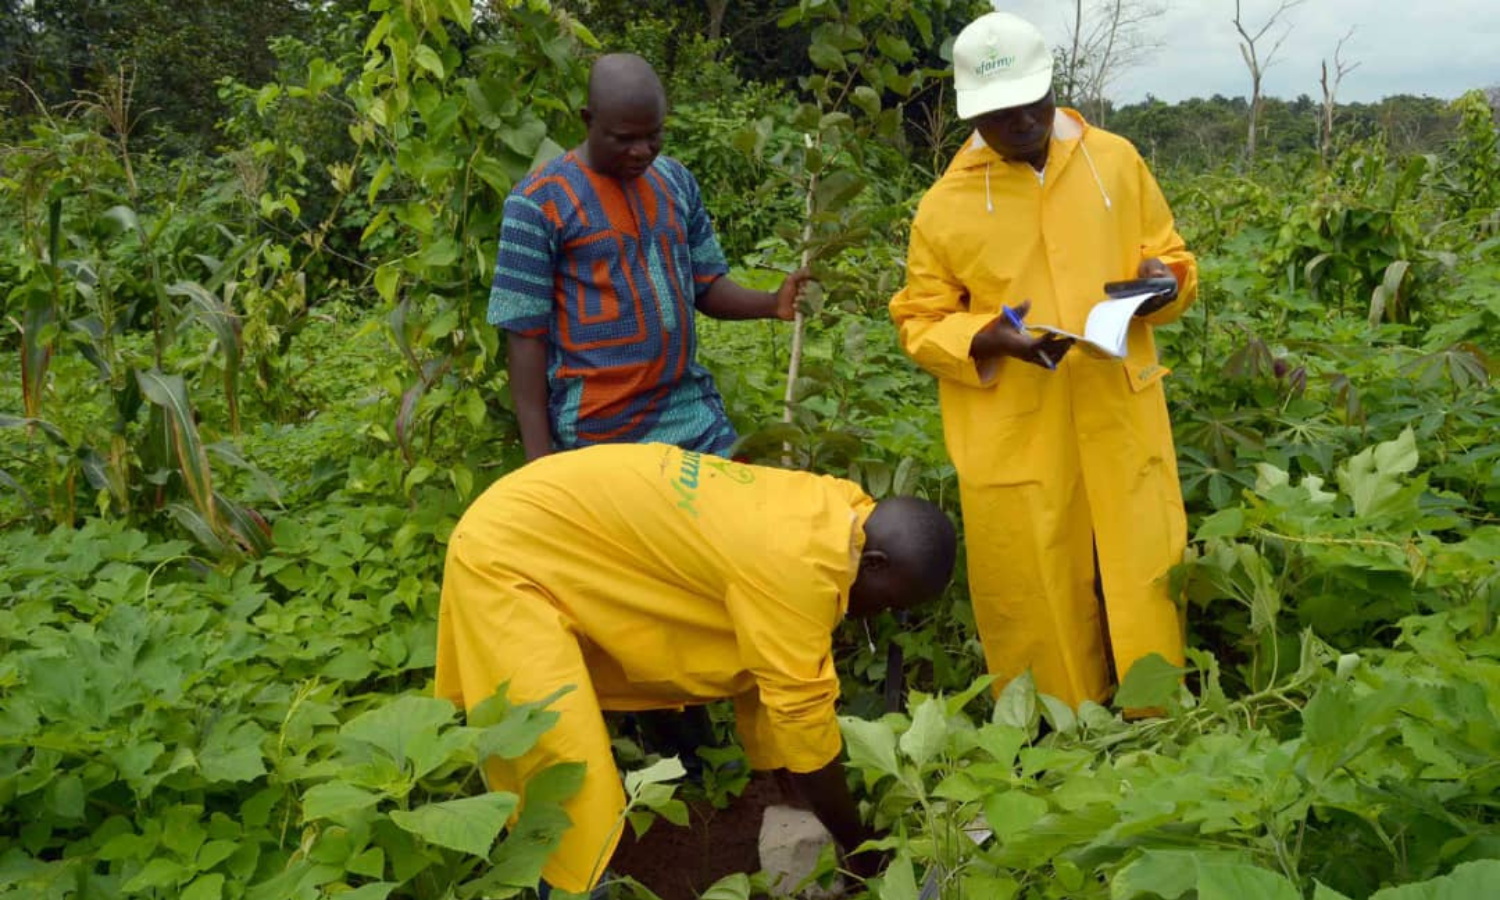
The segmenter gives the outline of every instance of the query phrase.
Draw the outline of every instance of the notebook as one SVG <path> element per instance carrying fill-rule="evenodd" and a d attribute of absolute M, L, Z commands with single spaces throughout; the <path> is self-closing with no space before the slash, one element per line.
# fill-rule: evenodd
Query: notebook
<path fill-rule="evenodd" d="M 1117 295 L 1096 304 L 1090 312 L 1082 335 L 1043 325 L 1027 326 L 1034 333 L 1046 333 L 1074 339 L 1078 347 L 1090 355 L 1101 359 L 1119 359 L 1127 356 L 1129 325 L 1139 306 L 1161 294 L 1156 289 Z"/>

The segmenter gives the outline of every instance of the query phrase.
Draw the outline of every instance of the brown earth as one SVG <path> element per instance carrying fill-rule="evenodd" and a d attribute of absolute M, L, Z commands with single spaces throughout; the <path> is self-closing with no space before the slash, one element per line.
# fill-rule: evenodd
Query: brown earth
<path fill-rule="evenodd" d="M 626 833 L 608 868 L 612 873 L 634 877 L 665 900 L 695 900 L 701 892 L 722 877 L 736 873 L 753 873 L 759 869 L 758 842 L 763 812 L 768 807 L 785 802 L 781 788 L 770 773 L 756 773 L 744 791 L 727 809 L 716 809 L 707 802 L 690 802 L 689 826 L 680 827 L 659 818 L 640 840 L 627 825 Z"/>

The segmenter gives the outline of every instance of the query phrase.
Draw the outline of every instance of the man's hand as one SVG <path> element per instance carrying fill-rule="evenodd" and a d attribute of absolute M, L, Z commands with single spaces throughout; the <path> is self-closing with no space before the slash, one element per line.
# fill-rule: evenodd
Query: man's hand
<path fill-rule="evenodd" d="M 999 316 L 976 334 L 971 343 L 970 356 L 981 361 L 998 357 L 1010 357 L 1049 369 L 1054 369 L 1075 342 L 1071 339 L 1052 334 L 1035 337 L 1012 326 L 1005 317 Z M 1029 311 L 1031 303 L 1028 299 L 1016 307 L 1015 311 L 1022 319 Z"/>
<path fill-rule="evenodd" d="M 1137 278 L 1171 278 L 1176 284 L 1176 276 L 1169 267 L 1158 258 L 1152 257 L 1141 262 L 1138 268 Z M 1140 317 L 1149 315 L 1161 309 L 1176 299 L 1178 293 L 1175 286 L 1171 292 L 1154 297 L 1141 304 L 1137 309 L 1134 315 Z"/>
<path fill-rule="evenodd" d="M 776 293 L 775 317 L 785 321 L 790 321 L 794 319 L 806 285 L 811 279 L 810 269 L 802 267 L 788 275 Z"/>

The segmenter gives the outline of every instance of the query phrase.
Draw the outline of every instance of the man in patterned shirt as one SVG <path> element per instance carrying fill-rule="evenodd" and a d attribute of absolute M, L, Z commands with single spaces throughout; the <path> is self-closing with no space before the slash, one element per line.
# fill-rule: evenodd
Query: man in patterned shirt
<path fill-rule="evenodd" d="M 649 63 L 632 53 L 601 56 L 590 72 L 588 104 L 580 113 L 588 131 L 585 143 L 531 173 L 507 197 L 488 319 L 507 332 L 510 386 L 527 459 L 592 444 L 662 442 L 701 452 L 725 454 L 737 438 L 711 376 L 696 360 L 695 310 L 719 319 L 792 318 L 805 269 L 789 275 L 776 293 L 750 290 L 733 282 L 693 177 L 679 162 L 660 154 L 667 103 L 663 87 Z"/>

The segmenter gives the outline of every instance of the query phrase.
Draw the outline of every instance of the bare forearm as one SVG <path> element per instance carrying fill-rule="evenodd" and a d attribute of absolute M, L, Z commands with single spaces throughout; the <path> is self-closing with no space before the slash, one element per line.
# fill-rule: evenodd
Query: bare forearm
<path fill-rule="evenodd" d="M 550 423 L 548 418 L 547 347 L 544 339 L 509 333 L 507 342 L 509 381 L 512 400 L 520 429 L 525 457 L 529 461 L 552 452 Z"/>
<path fill-rule="evenodd" d="M 749 289 L 734 282 L 727 275 L 717 279 L 696 303 L 697 310 L 716 319 L 739 320 L 777 317 L 777 293 Z"/>
<path fill-rule="evenodd" d="M 787 773 L 791 783 L 812 808 L 813 812 L 829 831 L 845 852 L 849 853 L 873 835 L 859 820 L 858 812 L 844 778 L 844 770 L 840 760 L 836 759 L 821 769 L 808 773 Z"/>

